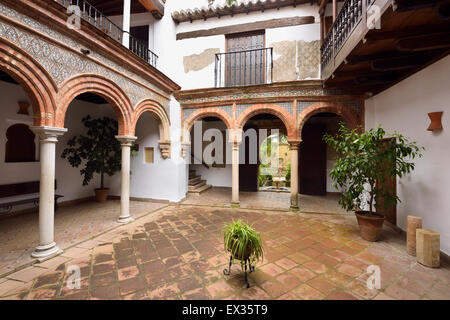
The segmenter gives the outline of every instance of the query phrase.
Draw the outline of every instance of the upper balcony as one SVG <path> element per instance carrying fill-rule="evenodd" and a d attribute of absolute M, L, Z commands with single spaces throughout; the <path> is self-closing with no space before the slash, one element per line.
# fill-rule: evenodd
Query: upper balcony
<path fill-rule="evenodd" d="M 345 0 L 321 47 L 321 74 L 327 88 L 348 88 L 358 93 L 377 94 L 448 54 L 450 46 L 450 26 L 449 22 L 450 12 L 450 1 L 414 0 Z"/>
<path fill-rule="evenodd" d="M 130 0 L 110 1 L 94 0 L 90 1 L 82 0 L 54 0 L 70 10 L 70 11 L 79 16 L 84 20 L 105 33 L 113 39 L 131 50 L 135 54 L 144 60 L 156 69 L 158 57 L 153 51 L 149 49 L 147 44 L 143 41 L 138 39 L 130 33 L 128 24 L 128 30 L 124 30 L 115 24 L 108 16 L 120 14 L 124 13 L 128 15 L 128 20 L 130 20 L 131 9 L 139 10 L 138 6 L 152 12 L 155 17 L 161 18 L 164 13 L 164 6 L 158 1 L 141 0 L 132 2 Z M 79 10 L 73 9 L 73 6 L 79 7 Z M 128 4 L 128 10 L 123 9 Z M 103 8 L 104 12 L 99 10 L 98 8 Z M 96 3 L 95 7 L 92 3 Z"/>

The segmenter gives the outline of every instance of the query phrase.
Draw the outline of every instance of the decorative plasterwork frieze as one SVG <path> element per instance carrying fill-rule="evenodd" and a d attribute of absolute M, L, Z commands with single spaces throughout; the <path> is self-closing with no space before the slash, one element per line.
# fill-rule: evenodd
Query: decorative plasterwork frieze
<path fill-rule="evenodd" d="M 199 104 L 215 102 L 234 101 L 255 99 L 264 98 L 276 98 L 291 97 L 292 99 L 300 97 L 321 97 L 331 95 L 339 94 L 338 90 L 320 89 L 299 89 L 297 90 L 281 90 L 273 91 L 251 92 L 245 92 L 233 94 L 193 98 L 181 99 L 179 101 L 181 105 L 194 104 Z"/>
<path fill-rule="evenodd" d="M 0 20 L 0 37 L 13 43 L 27 52 L 40 63 L 51 76 L 57 85 L 61 85 L 68 79 L 78 75 L 87 74 L 96 74 L 110 79 L 123 89 L 135 107 L 143 99 L 152 99 L 162 104 L 168 113 L 169 109 L 169 100 L 156 86 L 125 68 L 91 49 L 89 58 L 81 54 L 82 45 L 75 40 L 63 34 L 52 29 L 46 25 L 0 3 L 0 16 L 8 18 Z M 9 18 L 32 29 L 33 32 L 8 21 Z"/>

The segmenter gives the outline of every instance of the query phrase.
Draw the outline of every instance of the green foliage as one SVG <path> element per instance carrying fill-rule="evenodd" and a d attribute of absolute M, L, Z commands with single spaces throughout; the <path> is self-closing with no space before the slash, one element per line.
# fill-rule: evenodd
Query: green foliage
<path fill-rule="evenodd" d="M 237 0 L 226 0 L 226 1 L 229 6 L 233 5 L 231 4 L 235 2 L 237 3 Z"/>
<path fill-rule="evenodd" d="M 83 163 L 83 168 L 79 171 L 83 177 L 83 185 L 88 185 L 96 173 L 101 175 L 101 188 L 104 188 L 104 174 L 112 175 L 121 169 L 121 147 L 120 143 L 115 137 L 118 131 L 118 125 L 117 121 L 106 117 L 97 119 L 93 119 L 88 115 L 81 120 L 87 129 L 87 136 L 81 135 L 72 137 L 67 143 L 68 147 L 63 152 L 61 157 L 68 160 L 72 167 L 78 167 Z"/>
<path fill-rule="evenodd" d="M 423 148 L 418 147 L 415 142 L 411 142 L 400 133 L 388 134 L 380 127 L 360 133 L 361 128 L 350 130 L 342 122 L 336 136 L 325 135 L 324 140 L 337 151 L 338 157 L 330 175 L 334 181 L 333 185 L 341 190 L 342 196 L 339 202 L 342 207 L 348 211 L 358 209 L 367 204 L 371 215 L 374 211 L 374 203 L 383 198 L 384 207 L 388 208 L 401 201 L 394 192 L 385 188 L 377 188 L 377 181 L 382 185 L 388 178 L 401 177 L 415 169 L 414 158 L 421 157 Z M 367 200 L 362 199 L 365 192 L 369 195 Z"/>
<path fill-rule="evenodd" d="M 243 267 L 245 263 L 245 259 L 249 259 L 252 264 L 263 259 L 263 254 L 262 241 L 259 232 L 256 231 L 246 223 L 241 220 L 239 220 L 225 225 L 223 229 L 224 237 L 224 245 L 226 252 L 230 252 L 233 257 L 241 261 L 241 266 Z"/>
<path fill-rule="evenodd" d="M 291 178 L 291 164 L 290 162 L 287 166 L 287 172 L 285 176 L 286 182 L 290 182 Z"/>

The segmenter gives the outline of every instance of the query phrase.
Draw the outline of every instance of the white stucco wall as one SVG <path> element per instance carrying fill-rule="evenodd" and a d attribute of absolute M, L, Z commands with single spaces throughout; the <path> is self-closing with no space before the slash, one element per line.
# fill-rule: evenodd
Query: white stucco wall
<path fill-rule="evenodd" d="M 273 19 L 301 16 L 313 16 L 317 19 L 314 24 L 280 28 L 266 30 L 266 47 L 271 47 L 273 43 L 285 40 L 303 40 L 308 42 L 320 39 L 320 23 L 317 6 L 305 5 L 300 5 L 296 7 L 288 7 L 260 12 L 251 12 L 247 14 L 239 14 L 232 16 L 224 16 L 220 18 L 210 18 L 206 20 L 196 20 L 192 22 L 184 22 L 176 25 L 171 16 L 172 12 L 190 8 L 195 8 L 208 5 L 206 0 L 188 0 L 184 1 L 168 0 L 165 6 L 165 16 L 160 20 L 155 20 L 154 27 L 155 44 L 154 51 L 159 55 L 158 68 L 181 86 L 183 90 L 214 87 L 214 62 L 199 71 L 192 71 L 185 73 L 183 62 L 183 57 L 201 53 L 210 48 L 219 48 L 221 53 L 225 52 L 225 35 L 211 36 L 180 40 L 176 40 L 177 33 L 235 25 Z"/>
<path fill-rule="evenodd" d="M 450 56 L 446 57 L 382 93 L 366 101 L 365 119 L 367 128 L 372 128 L 380 125 L 389 132 L 397 131 L 416 141 L 421 146 L 425 147 L 424 157 L 416 161 L 416 167 L 413 173 L 399 180 L 397 188 L 399 197 L 402 201 L 397 207 L 397 221 L 399 227 L 406 231 L 406 219 L 408 215 L 419 216 L 423 218 L 423 227 L 432 229 L 441 233 L 441 250 L 450 255 L 450 208 L 449 204 L 450 176 L 449 164 L 450 160 L 450 92 L 449 88 L 450 78 Z M 426 130 L 429 124 L 428 112 L 443 111 L 442 123 L 444 129 L 440 132 L 431 132 Z"/>

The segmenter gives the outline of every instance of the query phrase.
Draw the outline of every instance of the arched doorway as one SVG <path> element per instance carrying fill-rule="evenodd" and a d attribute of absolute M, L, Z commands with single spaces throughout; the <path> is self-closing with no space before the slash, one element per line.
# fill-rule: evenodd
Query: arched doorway
<path fill-rule="evenodd" d="M 302 142 L 299 149 L 299 194 L 324 196 L 328 193 L 336 193 L 337 191 L 332 185 L 331 179 L 329 176 L 329 172 L 333 167 L 336 155 L 333 149 L 327 145 L 323 139 L 325 134 L 336 135 L 339 123 L 346 123 L 343 118 L 333 113 L 319 113 L 309 118 L 305 123 L 302 129 Z"/>

